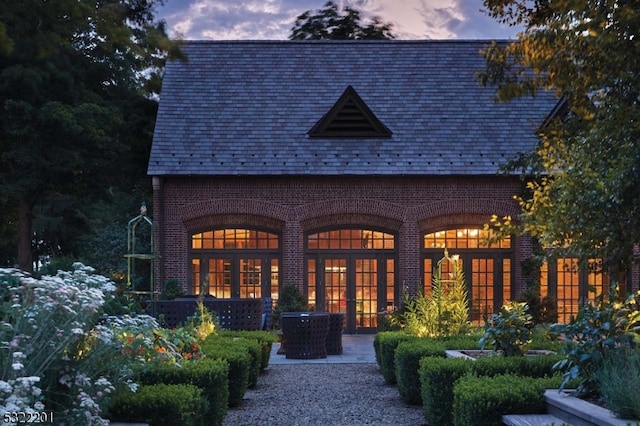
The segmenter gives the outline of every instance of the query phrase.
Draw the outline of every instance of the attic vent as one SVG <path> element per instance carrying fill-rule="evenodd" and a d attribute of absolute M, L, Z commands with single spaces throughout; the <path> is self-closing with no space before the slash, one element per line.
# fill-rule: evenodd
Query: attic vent
<path fill-rule="evenodd" d="M 313 127 L 308 133 L 310 137 L 325 138 L 386 138 L 391 137 L 392 133 L 374 114 L 360 97 L 352 86 L 348 86 L 345 91 L 334 105 Z"/>

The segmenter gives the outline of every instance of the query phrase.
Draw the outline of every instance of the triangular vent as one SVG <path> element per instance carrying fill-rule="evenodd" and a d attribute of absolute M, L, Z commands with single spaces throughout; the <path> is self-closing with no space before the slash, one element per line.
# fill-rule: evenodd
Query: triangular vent
<path fill-rule="evenodd" d="M 313 127 L 308 133 L 310 137 L 325 138 L 386 138 L 391 137 L 392 133 L 374 114 L 360 97 L 352 86 L 348 86 L 345 91 L 334 105 Z"/>

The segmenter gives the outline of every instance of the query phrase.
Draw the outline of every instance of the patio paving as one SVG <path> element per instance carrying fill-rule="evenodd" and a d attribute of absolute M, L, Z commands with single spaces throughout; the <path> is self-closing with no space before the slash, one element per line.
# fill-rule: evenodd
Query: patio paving
<path fill-rule="evenodd" d="M 375 334 L 362 334 L 358 335 L 350 334 L 346 334 L 342 336 L 343 355 L 328 355 L 327 358 L 315 359 L 287 359 L 283 353 L 282 355 L 276 354 L 281 344 L 277 343 L 273 344 L 269 365 L 276 365 L 311 364 L 343 364 L 366 363 L 376 363 L 373 342 Z"/>

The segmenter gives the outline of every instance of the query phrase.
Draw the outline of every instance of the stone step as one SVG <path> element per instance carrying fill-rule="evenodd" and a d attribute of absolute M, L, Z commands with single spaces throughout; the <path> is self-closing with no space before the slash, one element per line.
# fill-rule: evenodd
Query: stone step
<path fill-rule="evenodd" d="M 511 414 L 502 416 L 504 424 L 508 426 L 571 426 L 570 424 L 550 414 Z"/>

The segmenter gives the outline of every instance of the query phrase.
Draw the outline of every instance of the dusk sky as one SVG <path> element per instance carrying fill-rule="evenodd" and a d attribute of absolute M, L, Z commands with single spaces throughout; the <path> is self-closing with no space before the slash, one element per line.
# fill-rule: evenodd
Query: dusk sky
<path fill-rule="evenodd" d="M 321 9 L 327 0 L 165 0 L 165 5 L 157 10 L 156 17 L 167 22 L 169 35 L 174 38 L 206 40 L 254 40 L 265 39 L 282 40 L 287 39 L 296 17 L 307 10 Z M 339 4 L 349 5 L 361 11 L 364 16 L 380 16 L 384 21 L 393 23 L 393 34 L 400 39 L 514 39 L 518 30 L 497 23 L 482 12 L 482 0 L 333 0 Z"/>

